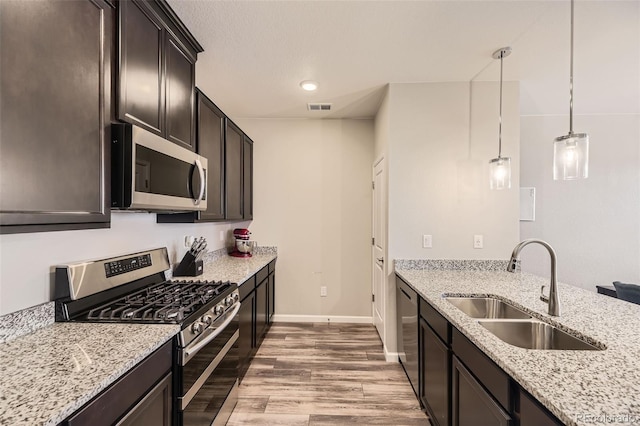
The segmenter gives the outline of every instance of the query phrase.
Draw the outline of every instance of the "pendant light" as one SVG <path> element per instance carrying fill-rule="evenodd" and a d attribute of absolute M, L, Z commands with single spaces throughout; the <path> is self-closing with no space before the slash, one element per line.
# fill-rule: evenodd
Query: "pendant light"
<path fill-rule="evenodd" d="M 502 141 L 502 97 L 503 75 L 503 59 L 511 54 L 511 47 L 504 47 L 494 52 L 492 56 L 495 59 L 500 59 L 500 95 L 499 118 L 499 148 L 498 157 L 494 158 L 489 161 L 490 179 L 490 188 L 495 190 L 510 189 L 511 187 L 511 157 L 502 157 L 501 153 Z"/>
<path fill-rule="evenodd" d="M 587 133 L 573 133 L 573 56 L 574 34 L 574 0 L 571 0 L 571 23 L 570 56 L 570 83 L 569 87 L 570 91 L 569 104 L 569 130 L 568 134 L 555 138 L 554 145 L 554 159 L 553 176 L 554 180 L 568 180 L 583 179 L 588 177 L 588 161 L 589 139 Z"/>

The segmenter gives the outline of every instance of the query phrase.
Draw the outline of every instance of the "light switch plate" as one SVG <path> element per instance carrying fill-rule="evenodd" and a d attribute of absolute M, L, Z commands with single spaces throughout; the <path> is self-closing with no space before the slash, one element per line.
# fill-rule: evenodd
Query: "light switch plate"
<path fill-rule="evenodd" d="M 423 248 L 432 248 L 432 235 L 423 235 Z"/>

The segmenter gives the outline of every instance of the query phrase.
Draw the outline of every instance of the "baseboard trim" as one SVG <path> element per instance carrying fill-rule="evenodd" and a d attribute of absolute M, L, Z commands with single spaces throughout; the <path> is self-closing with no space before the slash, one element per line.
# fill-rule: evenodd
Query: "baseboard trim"
<path fill-rule="evenodd" d="M 397 363 L 399 362 L 399 354 L 396 352 L 388 352 L 385 347 L 384 353 L 386 362 L 390 362 Z"/>
<path fill-rule="evenodd" d="M 298 315 L 278 314 L 274 314 L 273 319 L 274 322 L 292 323 L 294 322 L 309 323 L 348 323 L 369 324 L 373 324 L 373 317 L 359 316 L 343 316 L 321 315 Z"/>

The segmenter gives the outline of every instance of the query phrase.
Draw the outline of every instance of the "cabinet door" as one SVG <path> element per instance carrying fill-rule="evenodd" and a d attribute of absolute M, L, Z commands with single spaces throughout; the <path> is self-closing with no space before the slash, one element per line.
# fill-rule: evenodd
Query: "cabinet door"
<path fill-rule="evenodd" d="M 519 398 L 520 426 L 560 426 L 564 424 L 555 418 L 547 409 L 543 407 L 523 389 L 519 389 Z"/>
<path fill-rule="evenodd" d="M 450 352 L 448 348 L 437 336 L 424 319 L 420 319 L 419 331 L 420 335 L 420 397 L 422 404 L 426 407 L 432 422 L 437 426 L 449 426 L 450 398 Z"/>
<path fill-rule="evenodd" d="M 208 159 L 207 182 L 207 210 L 199 215 L 201 220 L 220 220 L 224 219 L 224 114 L 201 92 L 197 90 L 197 152 L 201 155 Z"/>
<path fill-rule="evenodd" d="M 514 423 L 511 418 L 463 365 L 456 356 L 452 356 L 452 426 L 510 426 Z"/>
<path fill-rule="evenodd" d="M 0 61 L 2 65 L 0 76 L 0 108 L 2 115 L 0 130 L 0 232 L 5 233 L 107 227 L 110 219 L 110 172 L 107 142 L 110 138 L 111 104 L 111 58 L 114 12 L 111 6 L 102 0 L 70 1 L 59 0 L 39 2 L 0 1 Z"/>
<path fill-rule="evenodd" d="M 242 207 L 243 201 L 242 195 L 243 181 L 243 132 L 234 124 L 230 120 L 226 119 L 225 142 L 225 168 L 226 172 L 225 185 L 225 218 L 232 220 L 239 220 L 243 219 L 243 211 Z"/>
<path fill-rule="evenodd" d="M 268 289 L 268 279 L 265 279 L 260 283 L 256 289 L 256 318 L 255 322 L 256 332 L 256 347 L 258 347 L 264 337 L 266 331 L 267 319 L 268 299 L 267 295 Z"/>
<path fill-rule="evenodd" d="M 166 138 L 190 150 L 195 150 L 194 141 L 194 107 L 193 96 L 195 84 L 195 66 L 196 58 L 191 56 L 182 44 L 167 31 L 165 42 L 165 59 L 166 109 Z"/>
<path fill-rule="evenodd" d="M 253 219 L 253 142 L 244 134 L 243 151 L 243 220 L 249 220 Z"/>
<path fill-rule="evenodd" d="M 267 316 L 267 320 L 268 324 L 273 324 L 273 318 L 275 310 L 275 271 L 269 275 L 268 280 L 268 290 L 267 295 L 268 301 Z"/>
<path fill-rule="evenodd" d="M 119 8 L 119 29 L 120 57 L 118 119 L 138 125 L 156 134 L 163 136 L 164 123 L 164 94 L 162 77 L 164 36 L 163 26 L 160 19 L 150 8 L 146 3 L 135 0 L 118 2 Z"/>
<path fill-rule="evenodd" d="M 255 298 L 255 293 L 253 290 L 246 298 L 241 301 L 241 306 L 239 312 L 239 331 L 238 348 L 240 361 L 239 372 L 240 380 L 241 380 L 249 365 L 252 355 L 255 340 L 254 333 L 254 320 Z M 242 285 L 248 285 L 246 283 Z"/>
<path fill-rule="evenodd" d="M 145 395 L 143 399 L 124 416 L 115 426 L 144 426 L 148 425 L 167 426 L 172 426 L 172 376 L 170 372 L 163 380 Z"/>

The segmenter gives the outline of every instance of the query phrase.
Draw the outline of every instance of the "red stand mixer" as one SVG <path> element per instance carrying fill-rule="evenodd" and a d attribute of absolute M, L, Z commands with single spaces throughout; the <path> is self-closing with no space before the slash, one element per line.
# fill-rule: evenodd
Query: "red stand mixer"
<path fill-rule="evenodd" d="M 235 248 L 230 254 L 231 256 L 244 258 L 251 257 L 255 242 L 250 240 L 251 233 L 248 229 L 242 228 L 235 228 L 233 233 L 235 240 Z"/>

